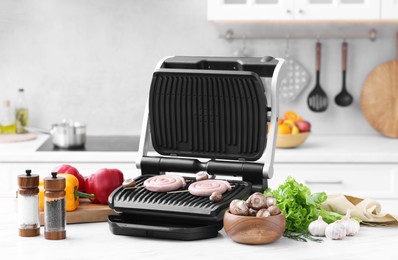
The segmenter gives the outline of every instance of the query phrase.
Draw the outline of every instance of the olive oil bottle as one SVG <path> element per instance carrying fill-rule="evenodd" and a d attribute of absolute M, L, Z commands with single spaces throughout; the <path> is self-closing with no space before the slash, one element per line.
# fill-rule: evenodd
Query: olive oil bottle
<path fill-rule="evenodd" d="M 15 128 L 15 120 L 13 119 L 12 112 L 10 106 L 10 101 L 8 100 L 4 100 L 3 104 L 2 117 L 0 121 L 0 133 L 3 134 L 15 134 L 16 129 Z"/>
<path fill-rule="evenodd" d="M 22 89 L 22 88 L 18 90 L 18 96 L 15 113 L 16 119 L 16 133 L 19 134 L 28 133 L 25 129 L 26 126 L 28 126 L 28 118 L 29 116 L 27 103 L 25 98 L 24 89 Z"/>

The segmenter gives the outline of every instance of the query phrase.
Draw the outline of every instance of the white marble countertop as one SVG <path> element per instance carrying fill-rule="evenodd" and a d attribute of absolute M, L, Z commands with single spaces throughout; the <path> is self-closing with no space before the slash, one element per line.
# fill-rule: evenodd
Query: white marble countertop
<path fill-rule="evenodd" d="M 393 139 L 380 136 L 321 136 L 311 135 L 304 144 L 297 148 L 293 149 L 276 149 L 275 154 L 275 163 L 314 163 L 318 162 L 343 163 L 398 163 L 398 139 Z M 137 152 L 75 152 L 35 152 L 45 141 L 49 135 L 39 135 L 37 139 L 30 141 L 14 143 L 0 143 L 0 162 L 58 162 L 62 161 L 69 162 L 134 162 Z"/>
<path fill-rule="evenodd" d="M 1 255 L 10 256 L 14 259 L 123 259 L 168 259 L 172 260 L 181 259 L 243 259 L 252 258 L 267 259 L 271 258 L 282 259 L 398 259 L 398 252 L 395 248 L 398 243 L 398 227 L 361 227 L 361 231 L 357 236 L 347 238 L 341 241 L 334 241 L 325 239 L 323 243 L 309 242 L 298 242 L 284 237 L 272 244 L 256 246 L 251 246 L 234 243 L 222 229 L 216 238 L 187 242 L 112 235 L 109 229 L 108 223 L 73 224 L 67 225 L 67 239 L 58 241 L 45 240 L 42 228 L 40 237 L 26 238 L 18 237 L 17 214 L 14 209 L 14 199 L 6 198 L 0 198 L 2 209 L 0 216 L 0 241 Z M 358 162 L 371 163 L 398 163 L 398 140 L 375 136 L 310 136 L 306 143 L 295 149 L 276 149 L 275 163 L 314 163 L 319 162 L 354 163 Z M 134 162 L 136 152 L 35 152 L 48 137 L 40 134 L 36 140 L 25 142 L 8 144 L 0 143 L 0 163 L 72 161 L 79 162 Z M 398 208 L 395 201 L 382 201 L 383 209 L 393 213 L 398 212 Z"/>
<path fill-rule="evenodd" d="M 340 241 L 324 239 L 323 243 L 311 242 L 300 242 L 283 237 L 272 244 L 251 246 L 233 242 L 222 229 L 217 238 L 185 242 L 179 241 L 113 235 L 109 229 L 108 223 L 68 224 L 66 228 L 67 236 L 65 240 L 52 241 L 44 239 L 44 231 L 42 226 L 40 236 L 30 238 L 18 237 L 17 214 L 14 210 L 14 199 L 0 199 L 0 203 L 3 209 L 0 215 L 0 241 L 1 255 L 6 256 L 10 259 L 85 259 L 160 259 L 164 260 L 191 259 L 293 259 L 297 260 L 302 259 L 308 260 L 333 259 L 397 259 L 398 255 L 396 248 L 398 241 L 398 227 L 362 227 L 357 236 L 353 237 L 348 237 Z"/>
<path fill-rule="evenodd" d="M 0 143 L 0 163 L 4 162 L 8 163 L 17 162 L 89 162 L 98 162 L 105 163 L 110 162 L 117 163 L 119 162 L 134 163 L 137 153 L 135 152 L 106 152 L 100 151 L 96 152 L 90 151 L 91 152 L 83 151 L 57 151 L 55 152 L 51 151 L 47 152 L 43 151 L 38 152 L 36 151 L 49 137 L 48 135 L 38 134 L 36 139 L 30 141 L 10 143 Z"/>
<path fill-rule="evenodd" d="M 377 135 L 361 136 L 317 136 L 309 136 L 305 143 L 294 149 L 276 149 L 275 156 L 275 163 L 293 163 L 298 162 L 302 163 L 306 162 L 311 163 L 323 162 L 334 163 L 398 163 L 398 140 Z"/>

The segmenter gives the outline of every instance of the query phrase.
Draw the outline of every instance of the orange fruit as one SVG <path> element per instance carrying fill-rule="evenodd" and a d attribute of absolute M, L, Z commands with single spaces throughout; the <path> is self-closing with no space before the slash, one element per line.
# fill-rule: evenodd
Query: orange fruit
<path fill-rule="evenodd" d="M 291 128 L 286 124 L 282 124 L 278 126 L 278 134 L 291 134 Z"/>
<path fill-rule="evenodd" d="M 279 125 L 283 124 L 284 120 L 283 118 L 278 118 L 278 125 Z"/>
<path fill-rule="evenodd" d="M 298 120 L 302 120 L 302 119 L 296 112 L 289 110 L 290 111 L 286 111 L 284 114 L 285 120 L 292 120 L 294 122 Z"/>

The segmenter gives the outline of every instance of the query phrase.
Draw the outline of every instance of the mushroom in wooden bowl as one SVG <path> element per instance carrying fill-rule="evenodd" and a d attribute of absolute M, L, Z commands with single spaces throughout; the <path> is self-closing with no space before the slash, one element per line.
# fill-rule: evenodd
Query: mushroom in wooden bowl
<path fill-rule="evenodd" d="M 236 199 L 232 201 L 229 208 L 224 215 L 224 229 L 228 236 L 234 241 L 238 243 L 255 245 L 272 243 L 278 240 L 283 234 L 285 230 L 285 217 L 283 214 L 275 204 L 275 199 L 272 197 L 265 197 L 262 193 L 258 192 L 250 196 L 247 201 Z"/>

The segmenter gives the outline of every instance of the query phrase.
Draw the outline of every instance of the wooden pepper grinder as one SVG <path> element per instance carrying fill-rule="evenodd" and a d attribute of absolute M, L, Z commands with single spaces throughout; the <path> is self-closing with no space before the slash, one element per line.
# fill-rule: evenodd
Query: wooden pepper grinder
<path fill-rule="evenodd" d="M 39 198 L 39 187 L 39 175 L 32 175 L 30 170 L 25 170 L 26 174 L 20 175 L 18 177 L 18 213 L 19 235 L 23 237 L 31 237 L 40 235 L 40 225 Z"/>
<path fill-rule="evenodd" d="M 44 196 L 44 235 L 46 239 L 53 240 L 60 240 L 66 238 L 66 210 L 65 191 L 66 181 L 64 177 L 57 177 L 57 172 L 52 172 L 51 175 L 53 176 L 44 178 L 44 187 L 45 191 Z"/>

